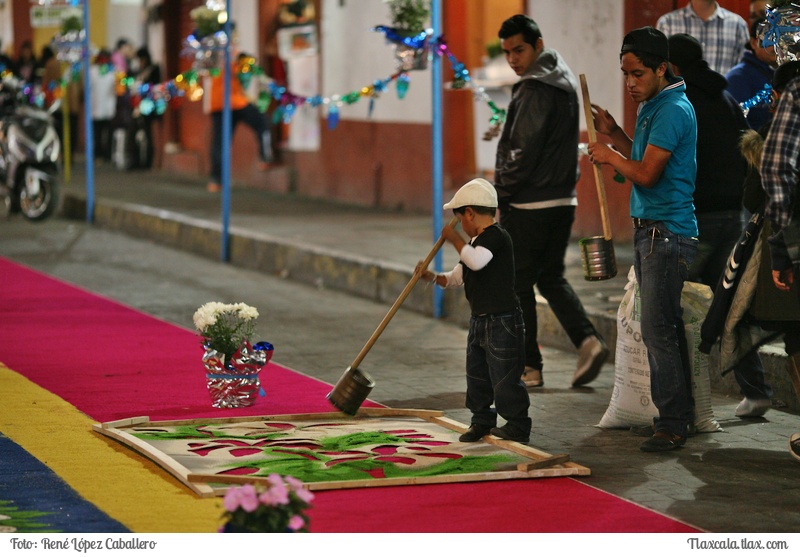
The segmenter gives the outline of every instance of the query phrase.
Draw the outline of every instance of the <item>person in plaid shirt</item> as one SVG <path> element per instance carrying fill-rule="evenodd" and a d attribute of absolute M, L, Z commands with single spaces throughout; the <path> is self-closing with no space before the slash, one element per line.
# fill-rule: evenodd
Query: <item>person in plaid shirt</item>
<path fill-rule="evenodd" d="M 690 0 L 686 7 L 663 14 L 657 21 L 656 27 L 668 37 L 677 33 L 686 33 L 700 41 L 703 46 L 703 56 L 713 70 L 724 75 L 740 61 L 749 40 L 749 32 L 747 24 L 742 17 L 719 6 L 715 0 Z"/>
<path fill-rule="evenodd" d="M 772 262 L 772 275 L 775 286 L 782 291 L 789 291 L 795 280 L 800 279 L 800 202 L 800 119 L 800 76 L 790 82 L 780 97 L 770 130 L 765 142 L 761 166 L 762 185 L 768 197 L 765 214 L 772 226 L 773 234 L 769 239 Z M 787 369 L 797 395 L 800 398 L 800 347 L 791 334 L 784 338 L 789 359 Z M 790 437 L 789 446 L 792 456 L 800 461 L 800 431 Z"/>

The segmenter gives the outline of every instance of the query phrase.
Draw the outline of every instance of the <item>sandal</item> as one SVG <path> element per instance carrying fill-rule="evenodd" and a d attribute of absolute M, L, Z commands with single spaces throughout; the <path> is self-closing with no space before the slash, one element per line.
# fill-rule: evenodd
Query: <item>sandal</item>
<path fill-rule="evenodd" d="M 537 369 L 526 367 L 524 372 L 522 375 L 522 380 L 526 387 L 531 388 L 543 387 L 543 380 L 542 371 Z"/>

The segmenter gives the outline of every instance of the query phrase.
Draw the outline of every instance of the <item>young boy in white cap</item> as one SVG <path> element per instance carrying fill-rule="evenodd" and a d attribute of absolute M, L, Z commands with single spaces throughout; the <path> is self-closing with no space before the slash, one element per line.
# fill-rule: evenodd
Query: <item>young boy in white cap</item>
<path fill-rule="evenodd" d="M 477 178 L 462 186 L 444 209 L 453 209 L 463 230 L 471 239 L 468 244 L 453 227 L 445 226 L 441 235 L 459 252 L 460 260 L 452 271 L 439 274 L 417 267 L 420 277 L 444 288 L 464 286 L 471 313 L 466 359 L 466 406 L 472 413 L 471 426 L 458 440 L 464 442 L 476 442 L 489 433 L 503 439 L 525 443 L 530 439 L 531 421 L 528 414 L 530 402 L 528 393 L 521 379 L 525 358 L 523 317 L 514 287 L 515 272 L 512 239 L 495 220 L 498 201 L 495 188 L 486 180 Z M 507 421 L 502 427 L 496 427 L 498 414 Z"/>

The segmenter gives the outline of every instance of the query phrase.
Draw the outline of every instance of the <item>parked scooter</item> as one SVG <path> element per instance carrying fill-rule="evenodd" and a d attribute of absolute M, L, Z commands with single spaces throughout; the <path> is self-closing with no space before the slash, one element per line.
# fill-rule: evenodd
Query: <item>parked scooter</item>
<path fill-rule="evenodd" d="M 59 100 L 46 110 L 28 103 L 19 84 L 9 79 L 0 82 L 0 214 L 5 215 L 21 212 L 24 217 L 32 221 L 43 220 L 54 213 L 60 201 L 60 187 L 57 164 L 61 146 L 51 115 L 61 105 Z"/>

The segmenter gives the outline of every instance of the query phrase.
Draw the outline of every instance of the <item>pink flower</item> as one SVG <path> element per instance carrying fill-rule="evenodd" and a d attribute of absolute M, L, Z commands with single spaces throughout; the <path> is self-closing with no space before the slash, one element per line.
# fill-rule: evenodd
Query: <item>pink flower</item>
<path fill-rule="evenodd" d="M 247 512 L 253 512 L 259 507 L 259 503 L 258 494 L 253 486 L 248 484 L 243 487 L 249 487 L 250 489 L 245 491 L 244 488 L 240 494 L 240 504 L 243 510 Z"/>
<path fill-rule="evenodd" d="M 302 517 L 298 515 L 293 515 L 289 520 L 288 524 L 288 528 L 293 531 L 296 531 L 300 529 L 305 525 L 305 521 Z"/>
<path fill-rule="evenodd" d="M 299 488 L 295 490 L 295 494 L 305 503 L 310 503 L 314 498 L 314 494 L 308 490 L 303 488 Z"/>
<path fill-rule="evenodd" d="M 303 488 L 303 482 L 291 476 L 285 476 L 285 482 L 289 485 L 291 489 L 296 491 L 299 489 Z"/>
<path fill-rule="evenodd" d="M 272 500 L 277 505 L 285 505 L 289 504 L 289 491 L 285 485 L 282 483 L 278 485 L 273 485 L 267 492 Z"/>

